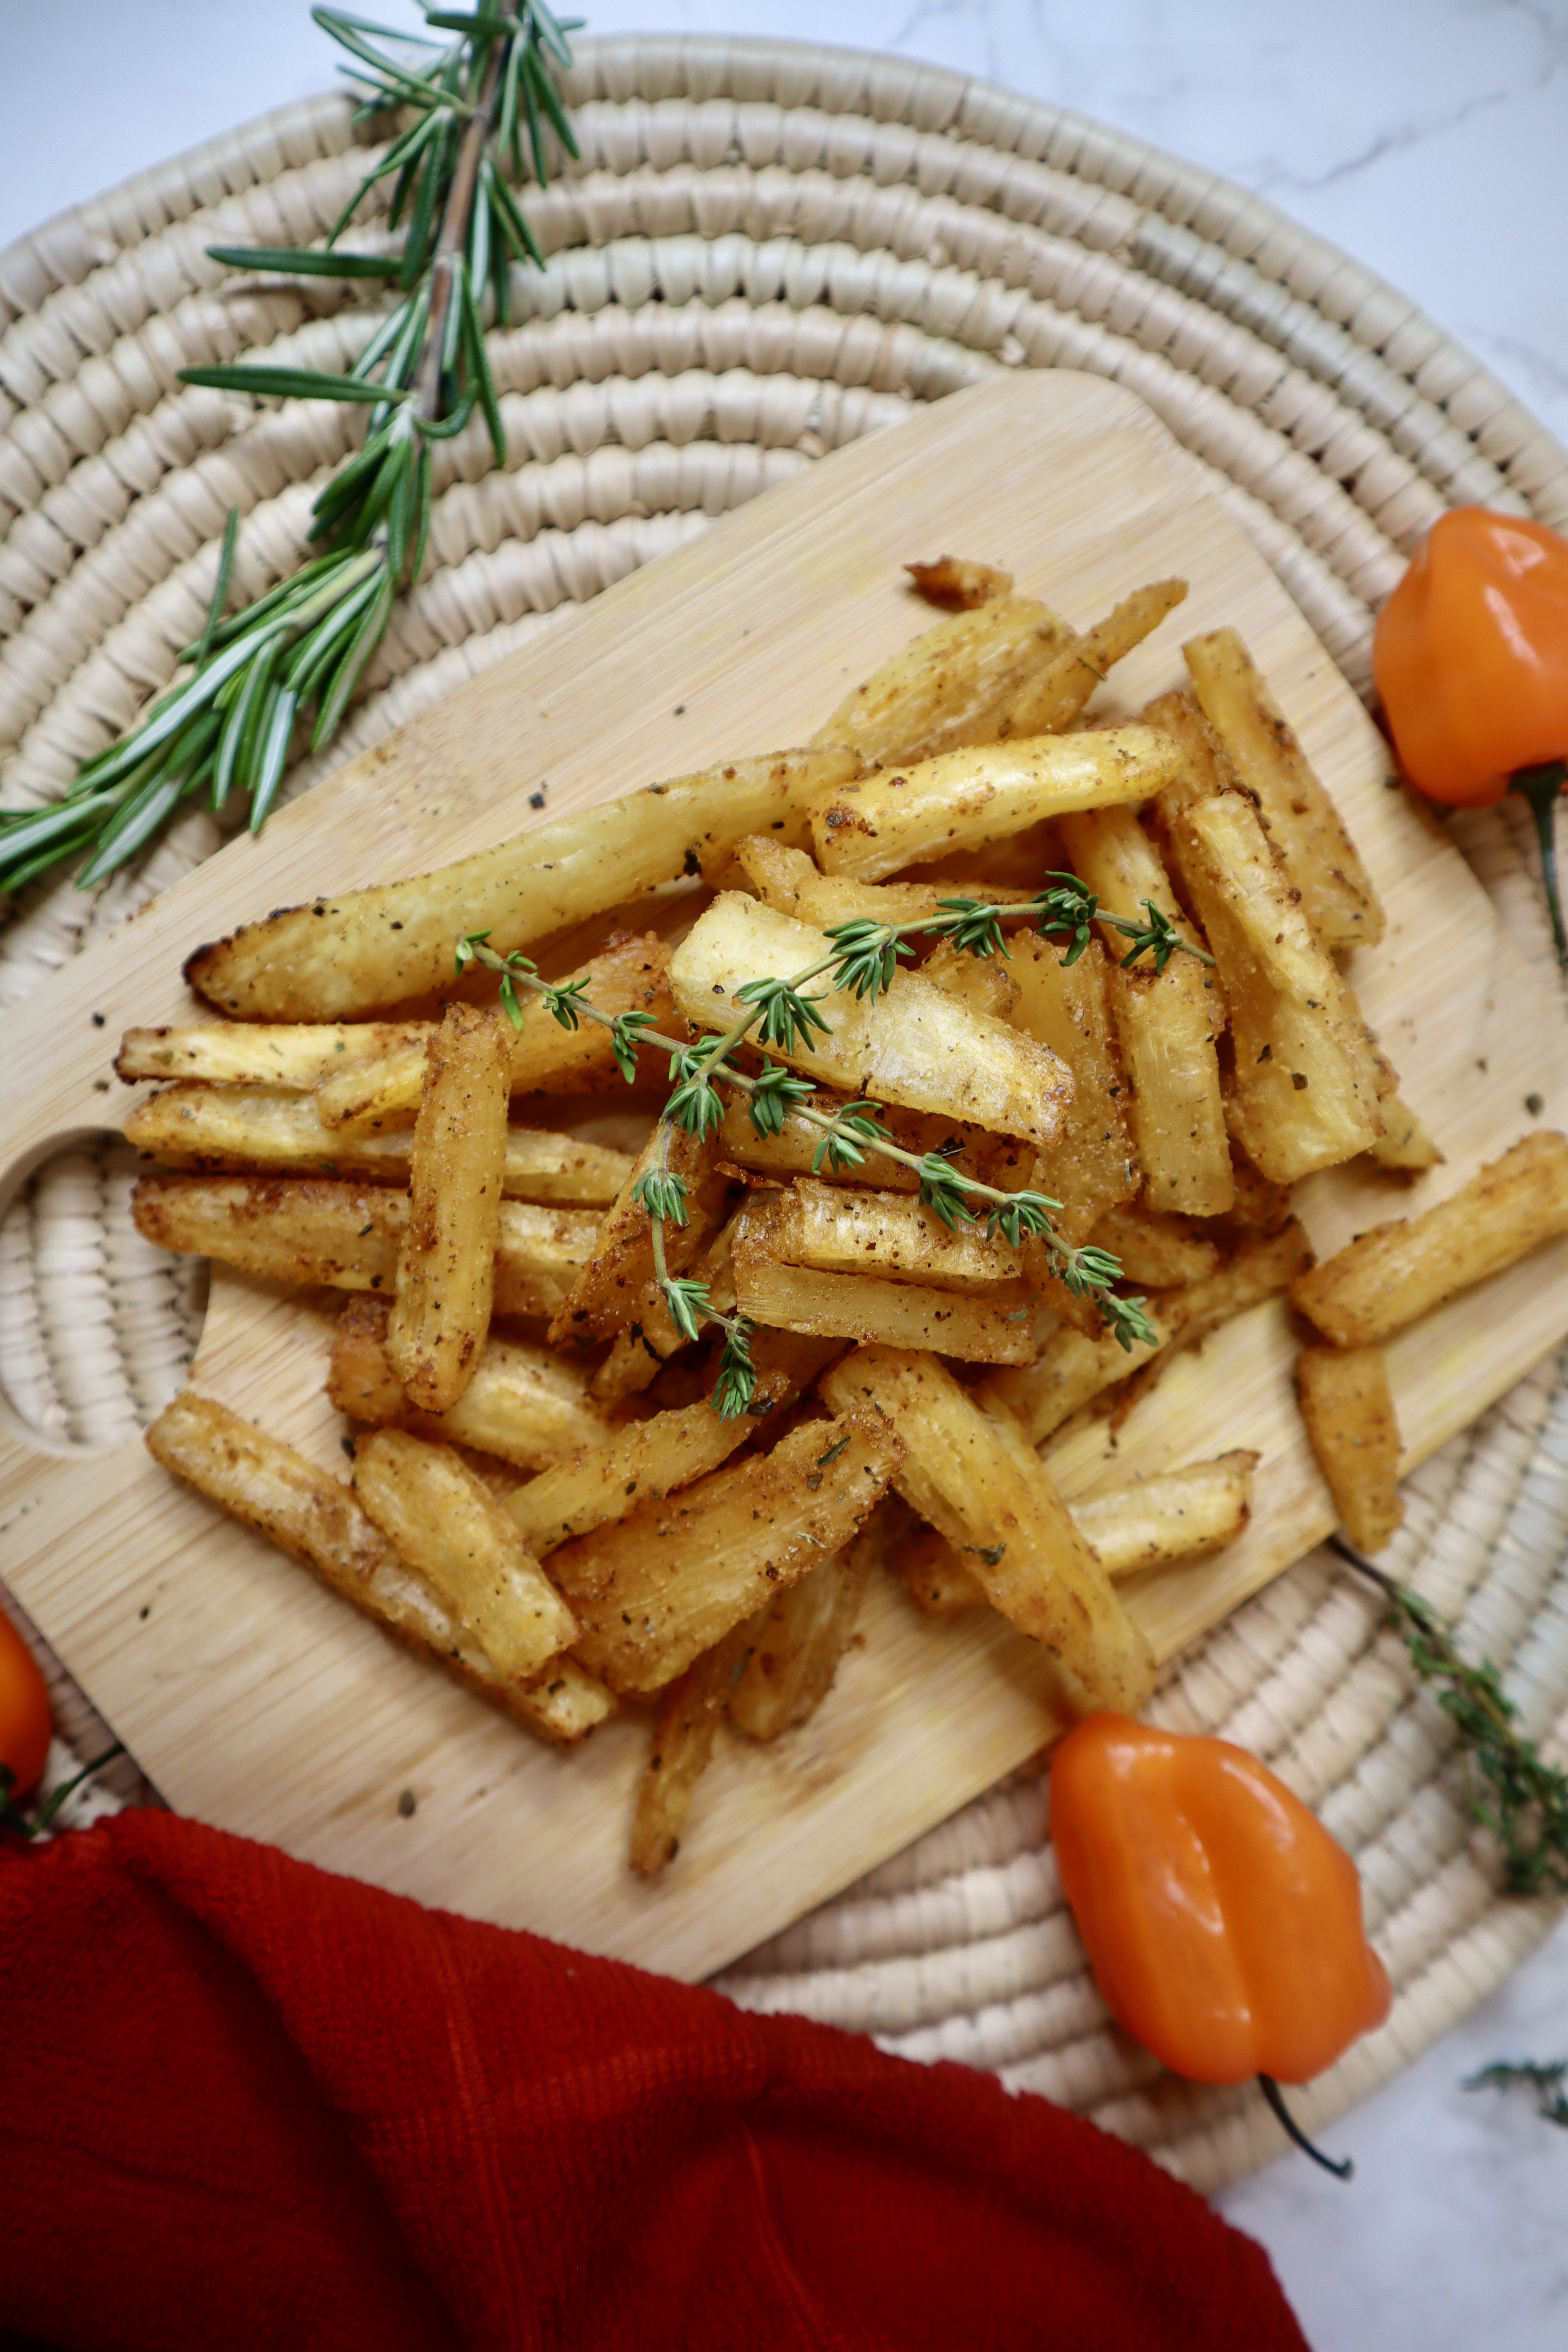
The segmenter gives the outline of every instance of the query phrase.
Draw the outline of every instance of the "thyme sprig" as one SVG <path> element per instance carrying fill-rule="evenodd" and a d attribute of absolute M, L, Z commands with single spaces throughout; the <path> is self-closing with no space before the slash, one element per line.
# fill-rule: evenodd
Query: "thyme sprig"
<path fill-rule="evenodd" d="M 191 673 L 158 698 L 121 740 L 82 765 L 62 800 L 0 820 L 0 889 L 14 890 L 52 866 L 87 853 L 76 880 L 85 889 L 106 877 L 142 847 L 184 801 L 202 793 L 220 811 L 234 793 L 248 796 L 250 829 L 259 830 L 276 800 L 301 717 L 313 709 L 309 745 L 317 751 L 332 739 L 385 631 L 396 596 L 419 575 L 431 524 L 431 449 L 482 413 L 497 464 L 505 463 L 506 441 L 483 337 L 486 299 L 509 320 L 512 262 L 542 266 L 540 250 L 502 168 L 521 176 L 526 147 L 541 184 L 547 177 L 546 125 L 573 156 L 577 151 L 550 72 L 571 66 L 568 30 L 541 0 L 498 11 L 447 13 L 422 0 L 427 25 L 457 37 L 441 43 L 374 26 L 331 6 L 313 9 L 314 21 L 350 55 L 346 71 L 365 93 L 355 121 L 395 119 L 399 127 L 320 248 L 212 247 L 210 256 L 229 268 L 296 277 L 383 281 L 401 293 L 347 375 L 265 365 L 220 365 L 183 370 L 182 383 L 263 398 L 328 399 L 368 409 L 366 436 L 316 499 L 310 537 L 322 551 L 277 587 L 226 618 L 239 514 L 230 511 L 205 628 L 178 656 Z M 337 242 L 374 187 L 394 177 L 388 227 L 406 224 L 401 253 L 343 252 Z"/>
<path fill-rule="evenodd" d="M 1536 2115 L 1554 2125 L 1568 2129 L 1568 2060 L 1540 2062 L 1527 2060 L 1519 2062 L 1495 2062 L 1462 2082 L 1466 2092 L 1489 2088 L 1505 2090 L 1526 2085 L 1536 2093 Z"/>
<path fill-rule="evenodd" d="M 828 928 L 825 935 L 835 942 L 834 984 L 859 998 L 879 996 L 890 986 L 900 961 L 913 954 L 910 940 L 921 935 L 949 940 L 954 948 L 984 959 L 995 955 L 1010 961 L 1002 922 L 1011 919 L 1030 921 L 1040 935 L 1070 940 L 1063 965 L 1074 964 L 1088 947 L 1096 922 L 1127 939 L 1131 943 L 1120 964 L 1125 970 L 1148 954 L 1157 974 L 1163 974 L 1173 955 L 1180 951 L 1212 968 L 1213 955 L 1181 934 L 1173 919 L 1150 900 L 1143 901 L 1144 920 L 1107 910 L 1079 877 L 1058 871 L 1047 877 L 1053 886 L 1023 901 L 987 903 L 959 896 L 940 899 L 933 916 L 895 924 L 863 918 Z"/>
<path fill-rule="evenodd" d="M 1420 1596 L 1380 1570 L 1337 1534 L 1331 1540 L 1342 1558 L 1375 1583 L 1389 1600 L 1394 1622 L 1420 1678 L 1433 1685 L 1469 1763 L 1469 1807 L 1473 1819 L 1495 1837 L 1503 1857 L 1503 1880 L 1508 1892 L 1526 1896 L 1568 1892 L 1568 1774 L 1543 1759 L 1537 1746 L 1519 1729 L 1519 1710 L 1504 1691 L 1499 1669 L 1488 1659 L 1473 1665 L 1461 1655 L 1442 1616 Z"/>
<path fill-rule="evenodd" d="M 489 946 L 488 930 L 467 934 L 456 943 L 456 968 L 459 976 L 476 965 L 498 974 L 501 1004 L 517 1028 L 525 1019 L 521 989 L 563 1025 L 574 1029 L 584 1017 L 610 1029 L 613 1053 L 627 1084 L 636 1082 L 639 1045 L 668 1051 L 670 1090 L 661 1118 L 666 1135 L 678 1127 L 700 1140 L 719 1129 L 725 1114 L 725 1089 L 745 1100 L 752 1129 L 762 1139 L 779 1134 L 787 1116 L 797 1115 L 820 1131 L 811 1165 L 837 1172 L 863 1164 L 868 1152 L 900 1164 L 917 1174 L 919 1198 L 951 1231 L 984 1222 L 986 1236 L 1017 1248 L 1027 1239 L 1045 1243 L 1051 1270 L 1076 1298 L 1093 1297 L 1109 1328 L 1126 1350 L 1155 1339 L 1142 1299 L 1117 1296 L 1121 1262 L 1101 1248 L 1066 1244 L 1051 1221 L 1062 1203 L 1032 1189 L 1008 1193 L 957 1169 L 942 1153 L 914 1153 L 899 1145 L 879 1120 L 879 1104 L 856 1100 L 828 1113 L 816 1106 L 812 1083 L 763 1055 L 759 1072 L 742 1070 L 732 1058 L 739 1049 L 809 1050 L 814 1037 L 832 1034 L 822 994 L 804 992 L 825 974 L 837 992 L 877 996 L 890 987 L 906 936 L 937 931 L 976 957 L 1007 950 L 999 930 L 973 918 L 1039 913 L 1042 900 L 995 908 L 958 900 L 941 902 L 947 914 L 893 926 L 851 922 L 825 932 L 830 951 L 787 980 L 765 976 L 735 992 L 743 1011 L 727 1032 L 688 1043 L 660 1033 L 647 1012 L 611 1015 L 584 995 L 586 982 L 548 982 L 521 950 L 502 955 Z M 719 1314 L 705 1283 L 668 1273 L 662 1227 L 689 1221 L 685 1180 L 668 1168 L 667 1144 L 657 1165 L 640 1177 L 632 1195 L 649 1215 L 656 1278 L 677 1330 L 694 1340 L 706 1319 L 727 1332 L 715 1404 L 727 1418 L 745 1410 L 754 1391 L 746 1318 Z M 1137 951 L 1158 953 L 1158 940 L 1145 938 Z"/>

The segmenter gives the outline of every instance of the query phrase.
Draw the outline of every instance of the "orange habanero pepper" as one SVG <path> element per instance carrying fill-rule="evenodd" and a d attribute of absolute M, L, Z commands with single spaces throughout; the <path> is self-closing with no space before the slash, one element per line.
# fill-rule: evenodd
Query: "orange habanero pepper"
<path fill-rule="evenodd" d="M 1527 799 L 1534 813 L 1560 962 L 1568 963 L 1568 949 L 1556 874 L 1553 821 L 1556 798 L 1568 775 L 1568 541 L 1544 525 L 1476 506 L 1453 509 L 1438 520 L 1381 612 L 1373 650 L 1375 679 L 1401 763 L 1410 782 L 1430 799 L 1467 807 L 1489 806 L 1512 789 Z"/>
<path fill-rule="evenodd" d="M 1387 1973 L 1365 1939 L 1356 1866 L 1305 1805 L 1247 1751 L 1217 1738 L 1171 1734 L 1110 1712 L 1082 1719 L 1056 1749 L 1050 1780 L 1051 1828 L 1064 1888 L 1102 1994 L 1118 2021 L 1172 2071 L 1202 2083 L 1232 2084 L 1255 2075 L 1299 2084 L 1326 2070 L 1356 2038 L 1382 2022 L 1391 2004 Z"/>

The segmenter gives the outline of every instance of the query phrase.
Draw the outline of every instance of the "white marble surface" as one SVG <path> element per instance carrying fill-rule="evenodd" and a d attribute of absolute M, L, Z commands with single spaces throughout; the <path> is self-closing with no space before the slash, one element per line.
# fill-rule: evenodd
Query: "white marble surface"
<path fill-rule="evenodd" d="M 727 0 L 597 0 L 593 28 L 729 29 L 902 50 L 1068 105 L 1212 165 L 1261 192 L 1402 287 L 1489 365 L 1568 443 L 1568 283 L 1561 247 L 1568 208 L 1568 0 L 796 0 L 788 10 Z M 1226 2195 L 1224 2210 L 1267 2243 L 1316 2352 L 1448 2352 L 1495 2341 L 1516 2352 L 1560 2352 L 1568 2342 L 1568 2135 L 1536 2120 L 1527 2098 L 1464 2094 L 1461 2079 L 1498 2055 L 1568 2056 L 1568 1927 L 1493 2000 L 1330 2137 L 1358 2162 L 1355 2184 L 1344 2189 L 1292 2158 Z M 0 0 L 0 244 L 51 213 L 246 116 L 323 86 L 333 61 L 302 0 Z M 378 18 L 411 22 L 407 0 L 377 0 Z"/>

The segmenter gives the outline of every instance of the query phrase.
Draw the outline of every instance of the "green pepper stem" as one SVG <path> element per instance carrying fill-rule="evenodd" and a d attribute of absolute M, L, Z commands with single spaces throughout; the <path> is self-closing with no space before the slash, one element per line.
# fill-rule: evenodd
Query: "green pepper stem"
<path fill-rule="evenodd" d="M 1519 770 L 1511 776 L 1508 790 L 1519 793 L 1529 804 L 1534 816 L 1540 847 L 1544 887 L 1548 898 L 1559 965 L 1568 968 L 1568 939 L 1560 896 L 1555 848 L 1554 818 L 1557 798 L 1568 776 L 1568 763 L 1559 760 Z"/>
<path fill-rule="evenodd" d="M 1350 2158 L 1336 2160 L 1328 2157 L 1309 2139 L 1289 2114 L 1277 2082 L 1268 2074 L 1260 2073 L 1257 2079 L 1267 2103 L 1292 2143 L 1321 2168 L 1342 2181 L 1349 2181 L 1353 2176 L 1353 2161 Z"/>

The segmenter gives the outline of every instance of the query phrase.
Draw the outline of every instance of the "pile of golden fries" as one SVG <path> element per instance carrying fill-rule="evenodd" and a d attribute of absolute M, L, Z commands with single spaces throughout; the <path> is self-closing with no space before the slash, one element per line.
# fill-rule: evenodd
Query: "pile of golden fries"
<path fill-rule="evenodd" d="M 671 1858 L 720 1727 L 762 1742 L 801 1724 L 827 1696 L 869 1578 L 891 1571 L 931 1617 L 990 1606 L 1052 1654 L 1073 1704 L 1138 1709 L 1154 1672 L 1117 1580 L 1212 1556 L 1247 1526 L 1258 1458 L 1236 1451 L 1067 1507 L 1048 1457 L 1083 1415 L 1124 1412 L 1180 1350 L 1285 1291 L 1322 1336 L 1299 1360 L 1301 1413 L 1349 1535 L 1373 1549 L 1398 1526 L 1399 1432 L 1380 1343 L 1415 1317 L 1568 1227 L 1568 1139 L 1538 1132 L 1438 1209 L 1371 1233 L 1320 1267 L 1289 1202 L 1297 1181 L 1363 1154 L 1397 1171 L 1437 1162 L 1334 958 L 1381 935 L 1378 898 L 1341 817 L 1233 630 L 1186 646 L 1189 685 L 1114 727 L 1085 718 L 1094 688 L 1185 594 L 1180 581 L 1145 587 L 1081 635 L 991 567 L 947 559 L 912 570 L 930 600 L 952 608 L 845 700 L 810 747 L 730 763 L 557 820 L 437 873 L 282 911 L 193 953 L 185 971 L 216 1018 L 125 1036 L 116 1067 L 126 1081 L 173 1081 L 135 1106 L 126 1131 L 153 1162 L 134 1207 L 148 1237 L 275 1281 L 344 1292 L 327 1394 L 356 1429 L 352 1487 L 194 1390 L 163 1413 L 147 1442 L 167 1468 L 272 1538 L 368 1614 L 550 1739 L 571 1743 L 626 1702 L 658 1709 L 631 1832 L 633 1866 L 653 1874 Z M 664 1054 L 643 1047 L 630 1094 L 607 1027 L 502 1013 L 490 974 L 454 979 L 456 942 L 482 931 L 499 956 L 536 948 L 552 980 L 680 1039 L 730 1029 L 747 982 L 810 965 L 830 924 L 918 921 L 958 893 L 1006 908 L 1070 868 L 1110 915 L 1157 910 L 1184 951 L 1124 961 L 1116 927 L 1072 943 L 1021 924 L 1002 960 L 941 942 L 877 994 L 825 999 L 828 1030 L 774 1051 L 816 1090 L 763 1135 L 736 1095 L 703 1138 L 657 1120 Z M 940 1218 L 907 1166 L 874 1155 L 837 1166 L 811 1118 L 867 1098 L 895 1141 L 1002 1192 L 1049 1193 L 1060 1245 L 1106 1250 L 1145 1299 L 1149 1336 L 1127 1349 L 1062 1275 L 1060 1249 Z M 753 1329 L 754 1394 L 734 1419 L 712 1406 L 712 1349 L 677 1328 L 666 1280 L 686 1273 Z M 687 1215 L 655 1233 L 637 1187 L 654 1165 L 683 1180 Z M 617 1150 L 600 1114 L 609 1093 L 634 1106 Z"/>

